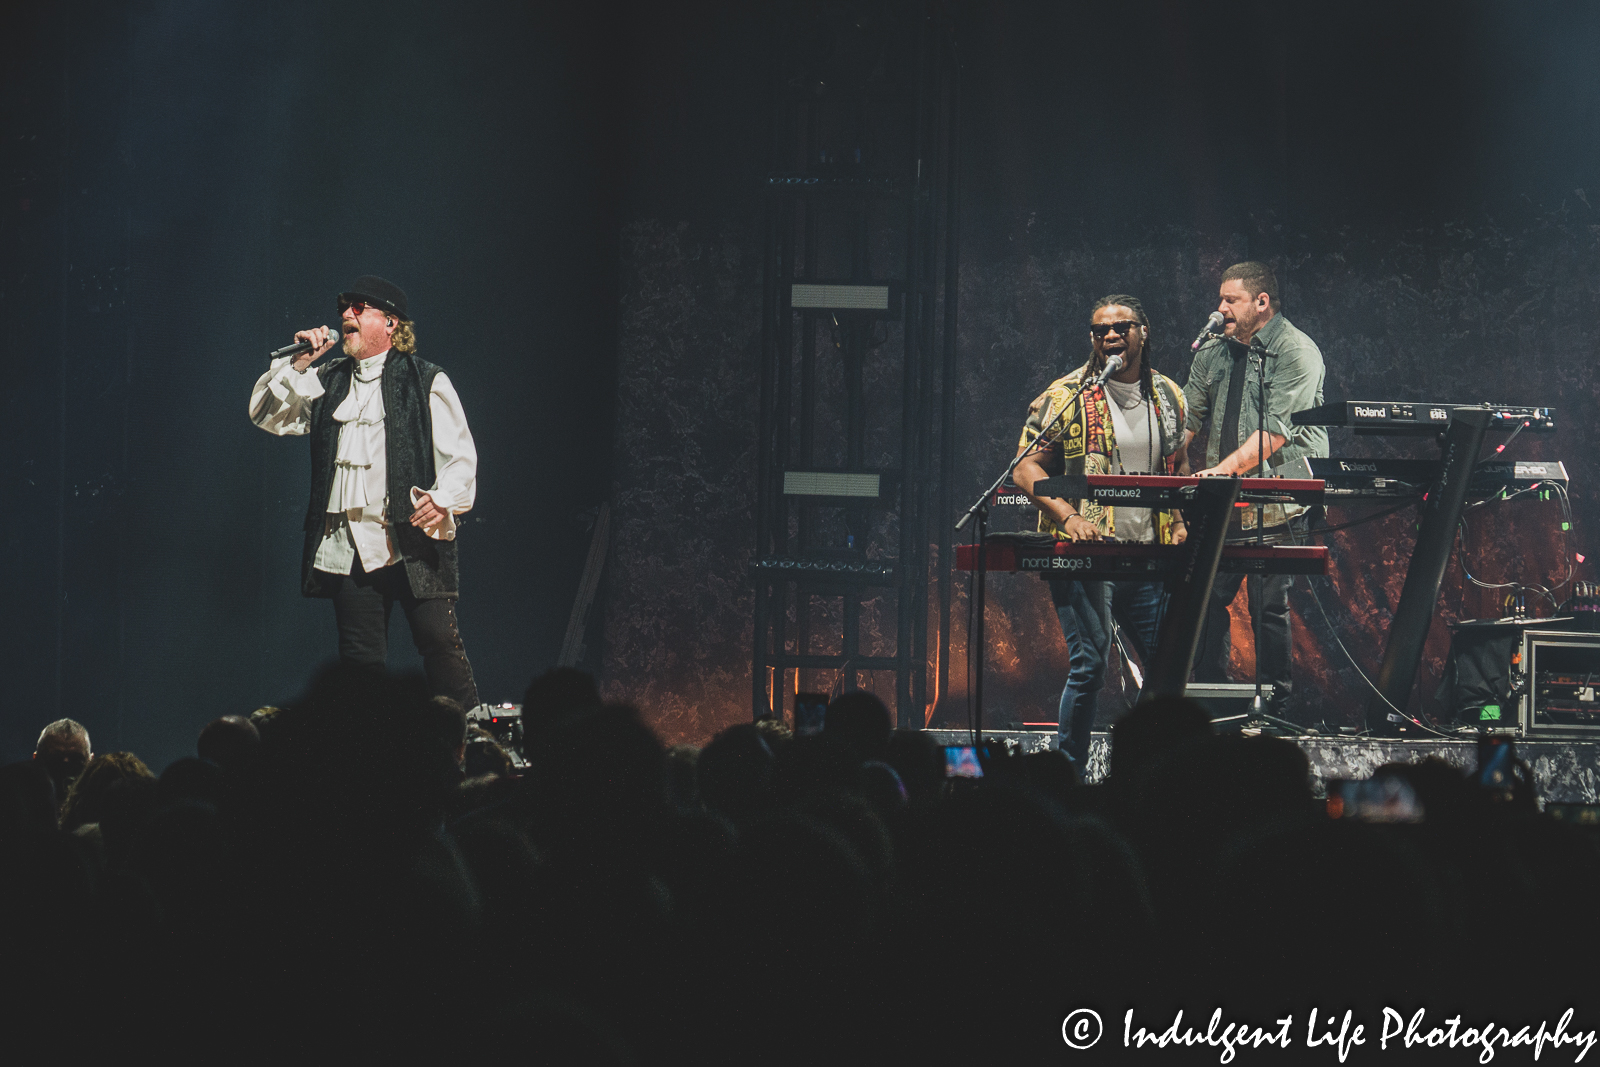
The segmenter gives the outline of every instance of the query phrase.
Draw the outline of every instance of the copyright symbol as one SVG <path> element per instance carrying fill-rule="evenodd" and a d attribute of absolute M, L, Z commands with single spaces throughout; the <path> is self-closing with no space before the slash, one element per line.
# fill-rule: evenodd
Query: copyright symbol
<path fill-rule="evenodd" d="M 1063 1021 L 1061 1031 L 1064 1042 L 1071 1048 L 1077 1050 L 1087 1049 L 1096 1044 L 1102 1035 L 1103 1027 L 1101 1018 L 1097 1012 L 1088 1008 L 1080 1008 L 1067 1015 Z"/>

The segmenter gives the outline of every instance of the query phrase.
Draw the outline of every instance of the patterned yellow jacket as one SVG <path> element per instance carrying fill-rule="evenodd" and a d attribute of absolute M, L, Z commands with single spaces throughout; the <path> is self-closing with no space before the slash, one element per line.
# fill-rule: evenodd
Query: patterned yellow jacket
<path fill-rule="evenodd" d="M 1054 427 L 1038 461 L 1048 474 L 1113 474 L 1117 445 L 1104 388 L 1092 387 L 1061 414 L 1088 371 L 1088 363 L 1053 382 L 1033 404 L 1018 444 L 1019 449 L 1035 441 L 1045 427 Z M 1186 410 L 1184 391 L 1177 383 L 1152 369 L 1157 424 L 1160 436 L 1160 450 L 1167 473 L 1175 472 L 1182 452 Z M 1089 500 L 1073 501 L 1078 513 L 1095 525 L 1103 537 L 1116 537 L 1115 508 Z M 1166 512 L 1157 512 L 1159 543 L 1172 543 L 1172 516 Z M 1065 531 L 1048 515 L 1040 512 L 1038 529 L 1064 540 Z"/>

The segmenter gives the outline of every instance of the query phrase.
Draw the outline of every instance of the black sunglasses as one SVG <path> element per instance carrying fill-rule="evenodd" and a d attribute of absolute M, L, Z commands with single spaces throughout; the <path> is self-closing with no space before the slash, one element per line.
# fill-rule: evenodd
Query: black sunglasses
<path fill-rule="evenodd" d="M 1110 332 L 1115 331 L 1119 336 L 1127 337 L 1133 329 L 1137 328 L 1142 324 L 1132 321 L 1122 321 L 1113 323 L 1095 323 L 1090 326 L 1090 330 L 1094 337 L 1102 339 Z"/>

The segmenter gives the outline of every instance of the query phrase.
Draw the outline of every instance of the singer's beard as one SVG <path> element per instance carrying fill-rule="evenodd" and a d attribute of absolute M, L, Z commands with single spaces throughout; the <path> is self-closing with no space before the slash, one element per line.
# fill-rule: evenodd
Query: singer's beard
<path fill-rule="evenodd" d="M 344 354 L 352 358 L 356 358 L 361 344 L 361 336 L 359 332 L 346 333 L 344 337 L 342 346 Z"/>

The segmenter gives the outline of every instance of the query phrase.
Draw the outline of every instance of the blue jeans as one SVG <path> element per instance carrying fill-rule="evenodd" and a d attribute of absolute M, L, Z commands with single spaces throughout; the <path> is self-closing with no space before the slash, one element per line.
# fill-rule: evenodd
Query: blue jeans
<path fill-rule="evenodd" d="M 1051 592 L 1070 655 L 1070 671 L 1059 705 L 1059 746 L 1081 771 L 1087 762 L 1091 736 L 1111 642 L 1111 618 L 1115 618 L 1130 646 L 1149 669 L 1167 597 L 1163 583 L 1092 580 L 1050 582 Z"/>

